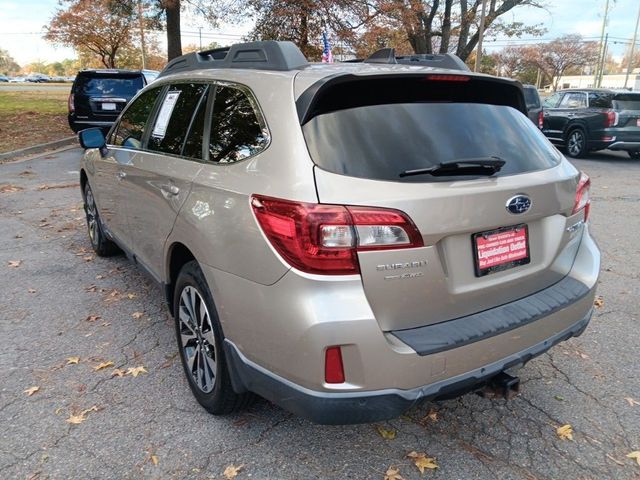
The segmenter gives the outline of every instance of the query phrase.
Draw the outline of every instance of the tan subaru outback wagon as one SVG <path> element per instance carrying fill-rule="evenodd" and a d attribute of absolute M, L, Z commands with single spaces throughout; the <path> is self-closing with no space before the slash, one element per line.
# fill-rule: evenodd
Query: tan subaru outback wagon
<path fill-rule="evenodd" d="M 310 64 L 292 43 L 267 41 L 184 55 L 170 62 L 157 80 L 142 90 L 125 108 L 106 139 L 94 128 L 79 133 L 86 152 L 81 163 L 81 182 L 90 239 L 97 254 L 108 255 L 120 250 L 163 286 L 175 323 L 177 342 L 188 384 L 199 403 L 211 413 L 224 414 L 244 406 L 253 392 L 314 422 L 332 424 L 365 422 L 395 417 L 421 400 L 450 397 L 481 388 L 508 395 L 518 388 L 514 370 L 559 342 L 581 334 L 590 320 L 601 257 L 589 231 L 589 178 L 575 169 L 528 119 L 521 85 L 514 81 L 469 72 L 460 60 L 447 54 L 398 57 L 387 48 L 358 63 Z"/>

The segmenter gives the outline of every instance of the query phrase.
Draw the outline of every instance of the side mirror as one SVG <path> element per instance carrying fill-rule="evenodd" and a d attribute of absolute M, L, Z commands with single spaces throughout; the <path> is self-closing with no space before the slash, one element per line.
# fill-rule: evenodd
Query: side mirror
<path fill-rule="evenodd" d="M 102 150 L 106 145 L 106 141 L 103 133 L 101 128 L 90 128 L 80 131 L 78 135 L 79 142 L 82 148 L 87 149 L 94 148 L 98 148 Z"/>

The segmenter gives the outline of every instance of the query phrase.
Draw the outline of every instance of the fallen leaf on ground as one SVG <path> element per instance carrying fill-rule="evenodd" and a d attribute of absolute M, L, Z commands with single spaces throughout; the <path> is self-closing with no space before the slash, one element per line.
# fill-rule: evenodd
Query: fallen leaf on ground
<path fill-rule="evenodd" d="M 9 260 L 8 262 L 8 266 L 11 268 L 15 268 L 19 267 L 22 263 L 22 260 Z"/>
<path fill-rule="evenodd" d="M 97 320 L 101 319 L 101 316 L 97 315 L 89 315 L 84 321 L 93 322 Z"/>
<path fill-rule="evenodd" d="M 435 469 L 439 467 L 435 462 L 435 458 L 427 457 L 425 453 L 421 452 L 412 451 L 405 456 L 412 459 L 415 465 L 422 474 L 425 469 Z"/>
<path fill-rule="evenodd" d="M 626 455 L 627 458 L 635 459 L 635 460 L 639 466 L 640 464 L 640 451 L 633 451 Z"/>
<path fill-rule="evenodd" d="M 384 476 L 384 480 L 404 480 L 404 479 L 400 474 L 398 469 L 394 467 L 389 467 Z"/>
<path fill-rule="evenodd" d="M 137 294 L 133 293 L 128 293 L 127 295 L 128 299 L 133 299 L 137 298 Z"/>
<path fill-rule="evenodd" d="M 28 293 L 36 293 L 36 290 L 32 288 L 29 288 L 28 291 Z"/>
<path fill-rule="evenodd" d="M 79 424 L 85 421 L 86 417 L 89 412 L 96 412 L 98 411 L 98 407 L 94 405 L 94 406 L 89 408 L 82 411 L 76 415 L 70 415 L 70 417 L 66 419 L 66 422 L 72 424 Z"/>
<path fill-rule="evenodd" d="M 438 414 L 436 410 L 430 409 L 429 413 L 426 415 L 425 420 L 428 419 L 429 419 L 434 422 L 437 422 L 438 418 Z"/>
<path fill-rule="evenodd" d="M 126 373 L 124 370 L 117 368 L 113 370 L 111 376 L 113 377 L 115 376 L 122 377 L 126 375 Z"/>
<path fill-rule="evenodd" d="M 138 319 L 140 318 L 144 315 L 143 312 L 135 312 L 131 315 L 134 319 Z"/>
<path fill-rule="evenodd" d="M 40 390 L 40 387 L 38 386 L 33 386 L 23 391 L 30 397 L 31 396 Z"/>
<path fill-rule="evenodd" d="M 226 480 L 231 480 L 235 479 L 242 469 L 243 469 L 244 465 L 234 466 L 236 465 L 230 465 L 225 468 L 223 474 Z"/>
<path fill-rule="evenodd" d="M 376 429 L 380 436 L 386 439 L 392 440 L 396 438 L 397 433 L 396 431 L 392 429 L 388 430 L 384 428 L 381 426 L 376 426 Z"/>
<path fill-rule="evenodd" d="M 129 374 L 135 377 L 142 373 L 148 373 L 144 366 L 139 366 L 137 367 L 129 367 L 127 371 L 127 374 Z"/>
<path fill-rule="evenodd" d="M 598 296 L 594 301 L 594 306 L 599 309 L 599 308 L 603 307 L 604 303 L 604 300 L 602 296 Z"/>
<path fill-rule="evenodd" d="M 556 432 L 559 437 L 560 438 L 564 440 L 573 440 L 573 430 L 571 425 L 570 424 L 566 424 L 556 429 Z"/>
<path fill-rule="evenodd" d="M 89 255 L 84 257 L 83 256 L 83 260 L 87 262 L 89 262 L 93 260 L 94 258 L 93 256 Z"/>
<path fill-rule="evenodd" d="M 98 276 L 97 274 L 95 278 L 98 279 L 103 279 L 104 277 L 104 276 L 99 274 Z"/>
<path fill-rule="evenodd" d="M 0 186 L 0 193 L 13 193 L 24 190 L 23 188 L 15 185 L 9 184 L 5 184 Z"/>
<path fill-rule="evenodd" d="M 115 364 L 111 361 L 105 361 L 107 362 L 103 362 L 94 367 L 94 371 L 98 371 L 109 367 L 114 365 Z"/>
<path fill-rule="evenodd" d="M 67 357 L 67 365 L 76 364 L 78 364 L 80 361 L 80 357 L 78 356 Z"/>
<path fill-rule="evenodd" d="M 640 402 L 636 400 L 631 397 L 625 397 L 625 399 L 629 405 L 633 407 L 634 406 L 640 405 Z"/>
<path fill-rule="evenodd" d="M 160 458 L 156 455 L 152 454 L 150 457 L 151 462 L 155 465 L 158 465 L 159 459 Z"/>

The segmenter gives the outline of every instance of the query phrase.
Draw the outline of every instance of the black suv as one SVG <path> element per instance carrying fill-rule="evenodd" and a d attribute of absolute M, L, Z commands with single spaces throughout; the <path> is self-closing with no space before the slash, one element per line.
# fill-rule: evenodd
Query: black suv
<path fill-rule="evenodd" d="M 590 151 L 606 149 L 626 151 L 631 158 L 640 160 L 640 93 L 602 89 L 570 89 L 555 93 L 546 99 L 543 103 L 544 112 L 543 133 L 554 143 L 564 146 L 569 157 L 583 157 Z"/>
<path fill-rule="evenodd" d="M 69 111 L 68 118 L 70 128 L 75 132 L 91 127 L 101 127 L 105 132 L 109 129 L 125 106 L 136 94 L 140 90 L 158 76 L 159 72 L 148 70 L 129 70 L 107 69 L 105 70 L 84 70 L 78 73 L 73 83 L 69 97 L 68 104 Z"/>

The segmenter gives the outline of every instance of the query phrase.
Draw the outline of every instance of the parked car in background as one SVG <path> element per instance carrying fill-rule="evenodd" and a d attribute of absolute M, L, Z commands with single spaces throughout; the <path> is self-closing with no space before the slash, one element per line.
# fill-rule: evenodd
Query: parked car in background
<path fill-rule="evenodd" d="M 528 116 L 533 123 L 541 129 L 543 128 L 543 112 L 541 100 L 537 88 L 533 85 L 524 84 L 523 89 Z"/>
<path fill-rule="evenodd" d="M 26 83 L 27 82 L 36 83 L 43 83 L 50 82 L 51 78 L 47 75 L 39 73 L 33 73 L 29 75 L 25 78 Z"/>
<path fill-rule="evenodd" d="M 21 83 L 25 82 L 25 77 L 23 76 L 18 76 L 14 77 L 11 77 L 9 80 L 10 83 Z"/>
<path fill-rule="evenodd" d="M 75 132 L 91 127 L 100 127 L 107 131 L 127 104 L 136 94 L 140 90 L 158 76 L 159 72 L 148 70 L 101 69 L 103 70 L 84 70 L 78 73 L 72 86 L 68 101 L 68 121 L 71 129 Z"/>
<path fill-rule="evenodd" d="M 544 113 L 543 132 L 554 144 L 565 147 L 567 155 L 571 157 L 584 157 L 588 152 L 606 149 L 624 151 L 633 159 L 640 159 L 640 93 L 605 89 L 571 89 L 554 93 L 543 102 Z"/>
<path fill-rule="evenodd" d="M 563 157 L 528 119 L 520 82 L 443 67 L 446 54 L 420 58 L 416 66 L 398 65 L 393 50 L 386 49 L 359 63 L 310 65 L 293 42 L 264 41 L 184 55 L 171 61 L 159 77 L 128 103 L 106 140 L 99 129 L 85 129 L 78 137 L 86 151 L 80 163 L 80 182 L 91 244 L 98 255 L 114 254 L 118 247 L 162 286 L 174 318 L 177 344 L 186 378 L 195 398 L 212 414 L 225 414 L 244 406 L 252 391 L 297 414 L 321 423 L 354 423 L 393 418 L 423 399 L 451 397 L 485 386 L 500 396 L 516 393 L 518 380 L 507 373 L 562 341 L 581 334 L 591 318 L 601 256 L 589 232 L 589 178 Z"/>
<path fill-rule="evenodd" d="M 0 75 L 0 82 L 9 82 L 9 77 L 8 77 L 4 75 Z"/>

